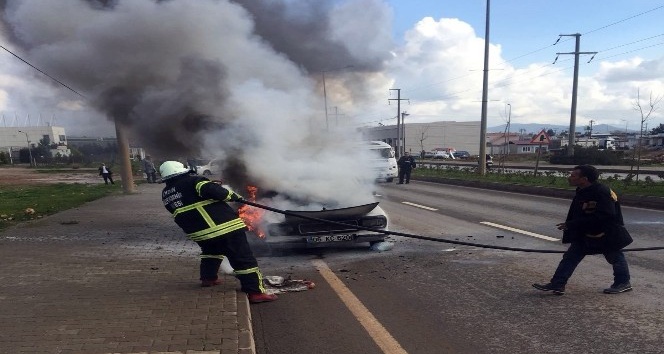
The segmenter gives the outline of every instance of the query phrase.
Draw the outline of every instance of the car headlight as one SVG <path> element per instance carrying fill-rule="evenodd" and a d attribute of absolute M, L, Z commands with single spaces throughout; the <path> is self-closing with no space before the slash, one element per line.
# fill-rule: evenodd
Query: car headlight
<path fill-rule="evenodd" d="M 373 228 L 385 228 L 387 224 L 387 219 L 383 216 L 375 216 L 377 217 L 373 217 L 363 218 L 361 221 L 361 226 Z"/>

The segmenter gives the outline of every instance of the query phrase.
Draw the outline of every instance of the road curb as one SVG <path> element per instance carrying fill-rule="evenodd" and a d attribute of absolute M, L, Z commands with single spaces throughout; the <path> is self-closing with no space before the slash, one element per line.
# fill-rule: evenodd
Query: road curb
<path fill-rule="evenodd" d="M 241 292 L 237 292 L 238 300 L 237 302 L 238 306 L 237 310 L 238 312 L 238 327 L 239 331 L 238 338 L 238 354 L 255 354 L 256 352 L 252 323 L 250 305 L 247 296 Z"/>

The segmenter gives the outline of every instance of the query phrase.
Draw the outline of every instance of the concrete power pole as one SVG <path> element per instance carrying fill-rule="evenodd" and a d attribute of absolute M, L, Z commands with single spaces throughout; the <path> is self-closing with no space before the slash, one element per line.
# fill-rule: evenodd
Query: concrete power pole
<path fill-rule="evenodd" d="M 579 58 L 580 54 L 597 54 L 597 52 L 580 52 L 580 38 L 581 34 L 577 33 L 575 34 L 561 34 L 555 44 L 557 44 L 563 36 L 574 36 L 576 41 L 574 52 L 560 53 L 555 53 L 559 56 L 562 55 L 573 54 L 575 57 L 572 98 L 570 124 L 568 143 L 567 156 L 574 156 L 574 146 L 576 119 L 577 100 L 578 84 Z M 557 56 L 556 58 L 554 65 L 557 60 Z"/>
<path fill-rule="evenodd" d="M 125 194 L 130 194 L 135 192 L 129 151 L 129 143 L 125 128 L 121 123 L 116 120 L 115 124 L 118 149 L 118 155 L 121 168 L 122 187 Z"/>
<path fill-rule="evenodd" d="M 397 101 L 397 138 L 396 149 L 397 157 L 402 156 L 404 151 L 403 149 L 402 136 L 401 119 L 401 115 L 400 102 L 403 100 L 410 100 L 408 99 L 402 99 L 400 96 L 400 89 L 390 89 L 390 91 L 397 91 L 397 99 L 388 99 L 388 104 L 390 100 L 391 101 Z"/>

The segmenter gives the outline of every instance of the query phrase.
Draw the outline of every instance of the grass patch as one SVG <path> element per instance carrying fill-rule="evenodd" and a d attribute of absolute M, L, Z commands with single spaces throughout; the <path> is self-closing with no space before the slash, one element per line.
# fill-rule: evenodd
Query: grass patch
<path fill-rule="evenodd" d="M 575 189 L 568 185 L 567 178 L 568 172 L 556 171 L 546 171 L 538 173 L 536 177 L 532 171 L 518 171 L 502 173 L 498 170 L 489 171 L 485 176 L 478 175 L 475 167 L 466 167 L 450 166 L 443 168 L 418 168 L 413 171 L 413 176 L 456 179 L 462 180 L 500 183 L 570 189 Z M 664 183 L 661 176 L 656 180 L 650 177 L 643 177 L 637 182 L 633 176 L 628 175 L 622 178 L 616 174 L 612 175 L 604 173 L 600 178 L 600 182 L 608 186 L 620 195 L 634 195 L 664 197 Z"/>
<path fill-rule="evenodd" d="M 29 186 L 0 186 L 0 199 L 2 203 L 0 207 L 0 231 L 18 222 L 36 219 L 78 206 L 105 196 L 122 192 L 120 184 L 111 185 L 99 184 L 62 184 L 56 184 Z M 34 210 L 33 214 L 30 209 Z"/>

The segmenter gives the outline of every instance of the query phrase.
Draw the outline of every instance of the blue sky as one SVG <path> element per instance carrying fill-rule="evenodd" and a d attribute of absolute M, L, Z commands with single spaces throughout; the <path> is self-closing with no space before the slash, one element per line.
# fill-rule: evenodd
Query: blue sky
<path fill-rule="evenodd" d="M 569 121 L 573 60 L 573 55 L 561 55 L 556 64 L 552 65 L 557 53 L 573 52 L 575 45 L 574 37 L 563 37 L 559 43 L 553 46 L 560 34 L 582 33 L 580 51 L 585 52 L 599 52 L 589 64 L 590 54 L 580 57 L 580 84 L 579 103 L 577 110 L 578 125 L 589 119 L 599 120 L 603 123 L 619 125 L 626 120 L 630 120 L 630 126 L 636 128 L 638 121 L 632 106 L 638 89 L 644 98 L 651 92 L 657 97 L 664 95 L 664 85 L 656 83 L 664 79 L 664 1 L 643 0 L 575 1 L 566 0 L 558 1 L 495 0 L 491 2 L 490 44 L 500 47 L 500 55 L 493 54 L 489 81 L 508 80 L 517 82 L 505 90 L 492 89 L 496 84 L 490 84 L 489 100 L 500 100 L 489 107 L 489 124 L 504 124 L 504 106 L 511 101 L 513 109 L 518 105 L 516 120 L 521 119 L 523 123 L 542 122 L 554 122 L 562 124 Z M 399 45 L 408 45 L 407 33 L 413 33 L 417 23 L 426 17 L 432 17 L 434 21 L 453 18 L 472 26 L 476 38 L 485 39 L 486 1 L 476 0 L 456 1 L 388 0 L 394 16 L 393 35 Z M 442 77 L 398 75 L 394 85 L 416 89 L 410 97 L 421 95 L 419 87 L 430 91 L 426 100 L 440 93 L 435 90 L 437 84 L 446 85 L 456 82 L 458 76 L 440 75 Z M 523 93 L 513 87 L 527 83 L 531 91 L 543 90 L 541 97 L 551 93 L 551 86 L 563 88 L 561 96 L 547 98 L 541 102 L 536 97 L 514 104 L 515 97 L 522 97 Z M 442 114 L 442 110 L 426 109 L 415 100 L 411 100 L 411 111 L 420 111 L 424 120 Z M 474 109 L 468 105 L 457 111 L 459 120 L 473 119 Z M 459 53 L 460 58 L 483 57 L 483 48 L 475 48 L 473 52 Z M 663 123 L 661 106 L 649 121 L 651 126 Z M 482 61 L 475 60 L 462 70 L 482 71 Z M 475 96 L 478 97 L 478 77 L 474 76 L 473 81 Z M 447 35 L 452 36 L 454 31 L 447 27 Z M 465 77 L 464 71 L 456 70 L 460 77 Z M 524 112 L 523 107 L 538 108 Z M 550 82 L 538 82 L 543 78 Z"/>
<path fill-rule="evenodd" d="M 610 0 L 606 1 L 582 0 L 578 1 L 562 0 L 557 1 L 527 0 L 493 0 L 491 5 L 490 42 L 502 45 L 506 59 L 512 59 L 552 45 L 560 34 L 568 34 L 581 33 L 581 51 L 602 51 L 617 46 L 659 35 L 655 38 L 604 53 L 605 56 L 617 54 L 659 43 L 655 48 L 638 50 L 640 54 L 651 56 L 664 53 L 664 45 L 664 1 L 646 0 Z M 398 40 L 402 40 L 405 32 L 409 30 L 424 17 L 443 18 L 457 18 L 471 25 L 480 37 L 484 37 L 486 13 L 486 1 L 478 0 L 450 1 L 420 0 L 388 0 L 394 11 L 394 20 L 393 33 Z M 552 49 L 528 55 L 515 61 L 522 64 L 538 60 L 554 60 L 550 53 L 574 51 L 574 41 L 568 38 L 569 44 L 562 41 Z"/>

